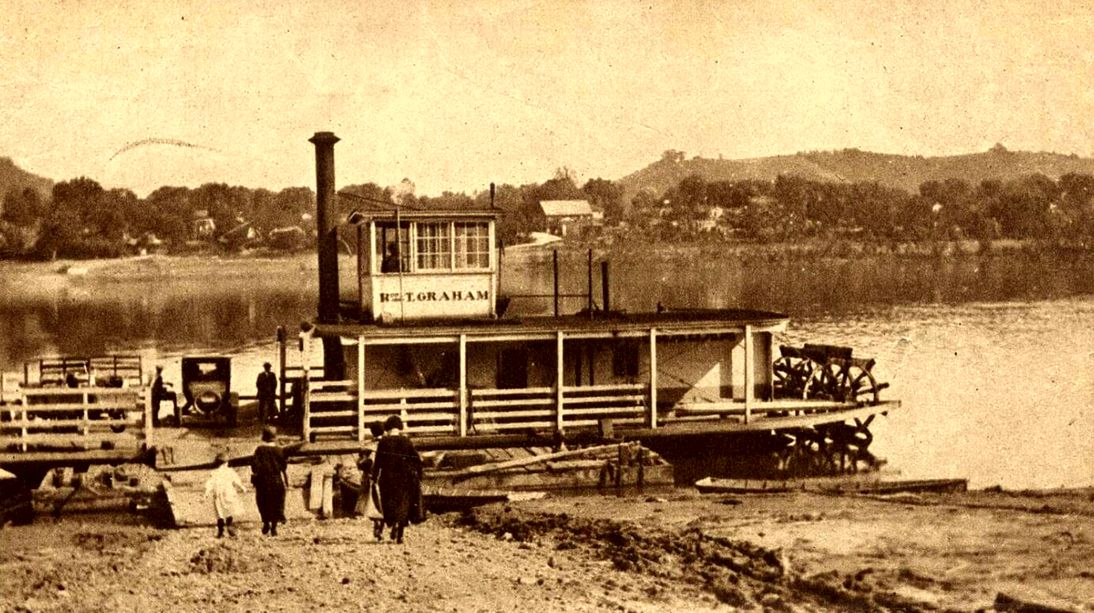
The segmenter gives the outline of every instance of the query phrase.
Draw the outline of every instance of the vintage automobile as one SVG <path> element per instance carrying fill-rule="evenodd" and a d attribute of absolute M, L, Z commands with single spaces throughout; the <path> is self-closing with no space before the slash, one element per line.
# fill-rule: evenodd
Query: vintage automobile
<path fill-rule="evenodd" d="M 224 356 L 200 356 L 198 357 L 183 357 L 182 362 L 182 389 L 185 399 L 184 405 L 177 410 L 176 418 L 181 425 L 183 415 L 191 415 L 206 419 L 223 419 L 228 426 L 237 425 L 238 409 L 238 394 L 231 392 L 231 358 Z"/>

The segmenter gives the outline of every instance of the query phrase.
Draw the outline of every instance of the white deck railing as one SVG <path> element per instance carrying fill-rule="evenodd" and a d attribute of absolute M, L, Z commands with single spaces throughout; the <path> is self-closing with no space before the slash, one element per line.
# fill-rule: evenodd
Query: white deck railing
<path fill-rule="evenodd" d="M 0 446 L 8 450 L 23 452 L 42 449 L 87 450 L 137 447 L 150 442 L 152 431 L 152 416 L 148 388 L 124 388 L 83 386 L 71 388 L 22 388 L 17 402 L 0 406 Z"/>

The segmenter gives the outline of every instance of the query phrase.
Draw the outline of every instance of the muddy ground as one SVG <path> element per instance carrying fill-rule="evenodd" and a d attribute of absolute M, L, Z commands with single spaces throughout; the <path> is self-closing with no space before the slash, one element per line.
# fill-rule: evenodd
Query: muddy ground
<path fill-rule="evenodd" d="M 1000 492 L 870 498 L 796 494 L 745 496 L 708 496 L 679 490 L 652 495 L 570 497 L 486 507 L 468 513 L 439 515 L 409 530 L 406 545 L 376 544 L 364 519 L 290 522 L 276 538 L 262 537 L 253 522 L 244 522 L 238 537 L 216 540 L 210 528 L 172 530 L 87 516 L 40 519 L 37 525 L 0 529 L 0 602 L 4 611 L 283 611 L 663 611 L 746 610 L 821 611 L 870 610 L 1017 610 L 1018 602 L 1035 603 L 1047 610 L 1094 611 L 1094 491 L 1013 494 Z"/>

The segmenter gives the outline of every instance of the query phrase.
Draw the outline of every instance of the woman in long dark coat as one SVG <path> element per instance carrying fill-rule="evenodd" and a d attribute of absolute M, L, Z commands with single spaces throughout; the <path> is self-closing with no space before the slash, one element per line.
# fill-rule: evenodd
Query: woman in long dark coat
<path fill-rule="evenodd" d="M 277 536 L 277 524 L 285 522 L 284 509 L 287 484 L 286 461 L 283 449 L 275 444 L 276 432 L 268 426 L 262 432 L 262 443 L 255 449 L 252 466 L 252 484 L 255 488 L 257 506 L 263 523 L 262 533 Z"/>
<path fill-rule="evenodd" d="M 413 506 L 418 505 L 420 501 L 420 482 L 422 474 L 422 464 L 421 459 L 409 438 L 400 432 L 403 426 L 402 421 L 398 416 L 391 416 L 384 422 L 385 434 L 380 438 L 377 448 L 371 476 L 378 482 L 380 493 L 380 500 L 385 524 L 391 528 L 391 539 L 401 544 L 405 527 L 409 522 Z"/>

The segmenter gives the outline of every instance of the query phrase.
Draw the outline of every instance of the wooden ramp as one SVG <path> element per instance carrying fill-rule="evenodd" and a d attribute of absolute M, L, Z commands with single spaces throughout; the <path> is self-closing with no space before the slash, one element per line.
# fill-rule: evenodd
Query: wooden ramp
<path fill-rule="evenodd" d="M 205 497 L 204 485 L 210 474 L 209 470 L 195 470 L 170 473 L 170 480 L 164 480 L 164 489 L 170 515 L 170 519 L 176 528 L 215 526 L 216 517 L 211 500 Z M 290 487 L 286 497 L 285 514 L 289 521 L 315 519 L 315 514 L 306 508 L 306 490 L 293 485 L 300 480 L 290 473 Z M 237 469 L 243 482 L 249 491 L 241 496 L 244 511 L 242 515 L 234 518 L 235 523 L 245 525 L 259 522 L 260 518 L 255 501 L 253 488 L 250 484 L 250 468 Z"/>

